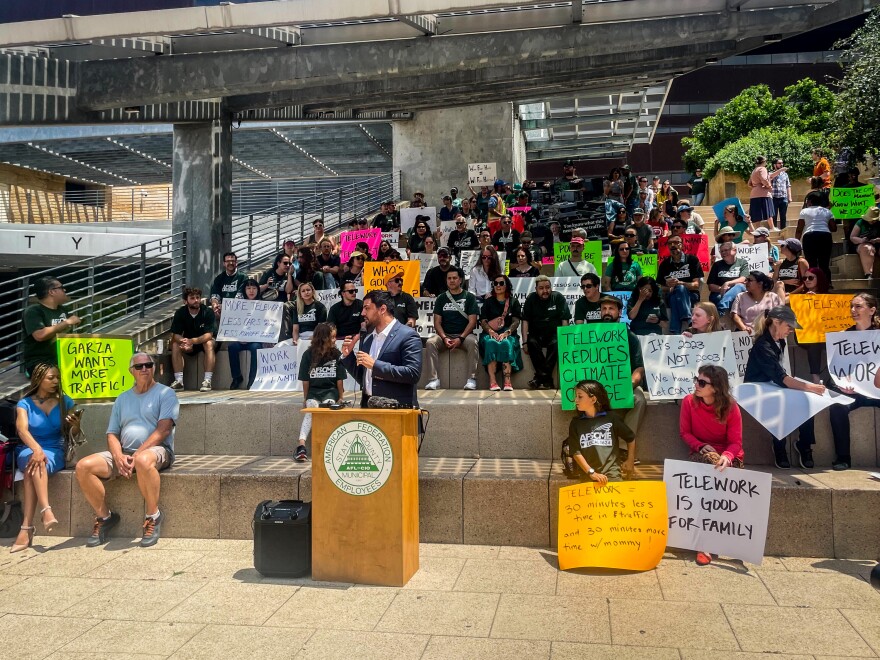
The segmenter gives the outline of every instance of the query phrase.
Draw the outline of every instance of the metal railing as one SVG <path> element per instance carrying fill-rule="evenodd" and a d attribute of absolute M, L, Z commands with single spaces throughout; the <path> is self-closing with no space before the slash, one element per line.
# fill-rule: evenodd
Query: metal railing
<path fill-rule="evenodd" d="M 119 321 L 136 317 L 144 318 L 148 310 L 162 304 L 178 300 L 185 282 L 187 247 L 185 231 L 113 252 L 30 274 L 4 283 L 4 293 L 0 295 L 0 374 L 21 367 L 23 333 L 22 320 L 25 308 L 36 300 L 31 294 L 32 284 L 40 277 L 56 277 L 62 284 L 71 300 L 63 305 L 67 311 L 78 316 L 81 321 L 72 332 L 83 333 L 97 332 Z"/>
<path fill-rule="evenodd" d="M 323 177 L 307 179 L 276 179 L 265 181 L 243 181 L 232 183 L 232 217 L 243 216 L 273 208 L 277 208 L 305 198 L 315 197 L 334 190 L 355 184 L 362 184 L 370 179 L 363 176 L 340 176 L 336 177 Z"/>
<path fill-rule="evenodd" d="M 377 212 L 381 203 L 390 199 L 398 199 L 400 191 L 400 171 L 360 180 L 356 183 L 253 213 L 232 218 L 232 249 L 238 256 L 240 266 L 250 267 L 278 253 L 287 238 L 293 238 L 300 245 L 312 232 L 312 224 L 317 218 L 324 222 L 325 232 L 330 233 L 345 226 L 351 219 Z"/>

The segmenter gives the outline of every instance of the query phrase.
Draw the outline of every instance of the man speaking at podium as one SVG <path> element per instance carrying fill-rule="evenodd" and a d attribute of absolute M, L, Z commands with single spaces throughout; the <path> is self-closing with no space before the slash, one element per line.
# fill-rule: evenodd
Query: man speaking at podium
<path fill-rule="evenodd" d="M 422 346 L 420 337 L 415 330 L 397 321 L 394 316 L 395 303 L 387 291 L 374 290 L 364 296 L 362 314 L 372 331 L 362 343 L 361 350 L 356 353 L 357 368 L 354 375 L 362 390 L 361 407 L 366 408 L 370 397 L 379 397 L 398 402 L 401 408 L 418 408 L 416 387 L 421 377 L 422 365 Z M 352 351 L 357 338 L 349 338 L 343 343 L 342 354 L 346 358 Z"/>

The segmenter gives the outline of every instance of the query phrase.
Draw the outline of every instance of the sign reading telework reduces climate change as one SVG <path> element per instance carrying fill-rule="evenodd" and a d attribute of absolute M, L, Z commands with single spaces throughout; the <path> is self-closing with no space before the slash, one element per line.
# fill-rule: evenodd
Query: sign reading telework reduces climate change
<path fill-rule="evenodd" d="M 560 489 L 558 513 L 558 567 L 563 570 L 580 567 L 594 567 L 630 570 L 651 570 L 658 565 L 666 548 L 668 524 L 665 483 L 657 481 L 610 482 L 603 486 L 593 483 L 584 483 Z"/>
<path fill-rule="evenodd" d="M 575 410 L 573 387 L 581 380 L 590 379 L 599 381 L 607 390 L 612 409 L 624 409 L 633 407 L 633 393 L 631 381 L 630 353 L 627 326 L 621 323 L 593 323 L 566 326 L 558 328 L 558 361 L 563 410 Z"/>
<path fill-rule="evenodd" d="M 74 400 L 85 400 L 114 399 L 120 394 L 134 385 L 134 379 L 129 371 L 129 364 L 134 351 L 131 337 L 121 336 L 84 334 L 60 335 L 56 342 L 59 370 L 64 391 Z"/>

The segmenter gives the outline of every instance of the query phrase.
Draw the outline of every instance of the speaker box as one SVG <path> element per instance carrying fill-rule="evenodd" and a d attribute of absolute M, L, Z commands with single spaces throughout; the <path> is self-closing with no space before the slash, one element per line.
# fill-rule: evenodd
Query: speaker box
<path fill-rule="evenodd" d="M 311 570 L 311 503 L 296 500 L 266 501 L 260 503 L 256 508 L 253 521 L 254 545 L 254 567 L 263 576 L 288 578 L 308 576 Z"/>

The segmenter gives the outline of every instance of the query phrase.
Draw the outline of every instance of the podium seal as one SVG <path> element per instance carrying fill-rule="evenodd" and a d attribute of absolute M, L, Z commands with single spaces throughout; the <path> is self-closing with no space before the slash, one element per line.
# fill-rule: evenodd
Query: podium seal
<path fill-rule="evenodd" d="M 393 452 L 387 437 L 382 430 L 369 422 L 361 421 L 352 421 L 339 426 L 330 435 L 325 446 L 323 458 L 326 472 L 336 487 L 349 495 L 364 496 L 378 491 L 387 481 L 393 465 Z"/>

